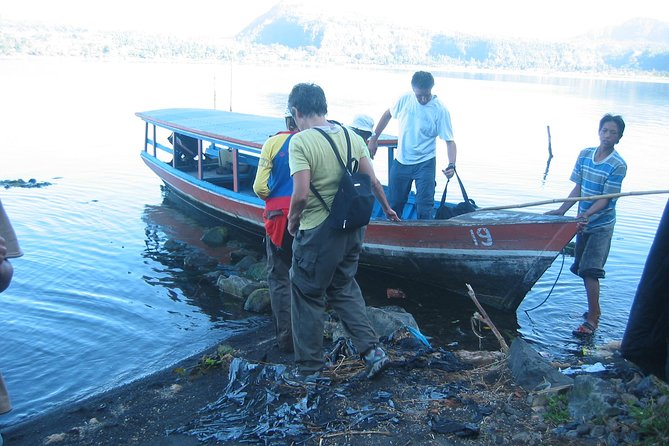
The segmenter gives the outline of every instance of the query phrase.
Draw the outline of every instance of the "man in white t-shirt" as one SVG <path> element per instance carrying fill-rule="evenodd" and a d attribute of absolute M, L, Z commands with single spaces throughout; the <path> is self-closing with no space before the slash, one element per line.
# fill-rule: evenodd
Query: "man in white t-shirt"
<path fill-rule="evenodd" d="M 368 146 L 371 156 L 375 155 L 378 145 L 378 138 L 392 118 L 398 118 L 399 125 L 398 149 L 389 175 L 390 205 L 401 218 L 413 181 L 416 186 L 416 211 L 419 219 L 432 219 L 434 212 L 434 195 L 436 183 L 436 138 L 439 137 L 446 142 L 449 165 L 441 171 L 450 179 L 454 174 L 457 151 L 454 139 L 449 111 L 433 93 L 434 79 L 430 72 L 419 71 L 413 74 L 411 83 L 413 92 L 402 95 L 393 106 L 384 112 L 369 140 Z"/>

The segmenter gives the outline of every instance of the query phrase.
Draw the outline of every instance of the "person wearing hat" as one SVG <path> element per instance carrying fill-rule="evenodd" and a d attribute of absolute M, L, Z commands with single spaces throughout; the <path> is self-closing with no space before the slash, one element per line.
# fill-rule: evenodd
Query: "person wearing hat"
<path fill-rule="evenodd" d="M 0 200 L 0 292 L 5 291 L 10 285 L 13 275 L 13 267 L 8 259 L 18 257 L 23 254 L 19 246 L 14 230 Z M 1 372 L 0 375 L 0 415 L 11 410 L 11 402 Z M 0 434 L 0 446 L 4 443 Z"/>
<path fill-rule="evenodd" d="M 435 80 L 430 72 L 419 71 L 413 74 L 411 85 L 413 91 L 400 97 L 391 108 L 384 112 L 369 140 L 368 147 L 371 155 L 374 156 L 378 147 L 378 138 L 392 118 L 397 118 L 399 123 L 398 147 L 389 173 L 390 205 L 401 217 L 413 183 L 416 187 L 416 209 L 419 219 L 432 219 L 434 212 L 434 198 L 436 182 L 436 137 L 440 138 L 446 142 L 449 165 L 442 171 L 449 180 L 454 174 L 457 150 L 453 135 L 450 114 L 447 108 L 432 92 Z"/>
<path fill-rule="evenodd" d="M 374 121 L 372 117 L 364 114 L 357 114 L 353 119 L 351 123 L 348 127 L 363 138 L 364 141 L 367 142 L 372 134 L 374 125 Z"/>
<path fill-rule="evenodd" d="M 286 129 L 270 137 L 263 145 L 253 186 L 255 194 L 266 202 L 263 217 L 266 232 L 267 274 L 271 305 L 278 347 L 280 351 L 288 353 L 293 351 L 291 320 L 291 293 L 289 273 L 292 260 L 292 237 L 287 230 L 287 217 L 293 186 L 288 163 L 288 147 L 291 139 L 298 129 L 288 109 L 284 114 Z"/>

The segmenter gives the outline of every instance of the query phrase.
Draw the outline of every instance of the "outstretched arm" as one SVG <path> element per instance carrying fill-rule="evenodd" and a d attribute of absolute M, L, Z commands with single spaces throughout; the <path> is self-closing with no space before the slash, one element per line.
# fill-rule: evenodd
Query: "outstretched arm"
<path fill-rule="evenodd" d="M 564 201 L 558 209 L 546 212 L 545 215 L 564 215 L 577 201 Z M 573 189 L 570 193 L 568 197 L 580 197 L 581 193 L 581 189 L 580 184 L 576 184 Z"/>
<path fill-rule="evenodd" d="M 360 159 L 359 171 L 369 176 L 371 180 L 372 188 L 374 195 L 379 202 L 387 218 L 392 221 L 400 221 L 400 219 L 394 210 L 390 206 L 385 195 L 382 185 L 375 175 L 374 169 L 370 159 L 365 156 Z"/>
<path fill-rule="evenodd" d="M 448 166 L 444 169 L 442 171 L 446 177 L 450 179 L 454 175 L 455 171 L 455 166 L 457 155 L 457 147 L 455 141 L 446 141 L 447 149 L 447 153 L 449 162 Z"/>
<path fill-rule="evenodd" d="M 372 135 L 369 139 L 368 144 L 368 148 L 372 159 L 375 155 L 378 147 L 378 138 L 388 124 L 392 116 L 389 109 L 384 112 L 377 125 Z"/>

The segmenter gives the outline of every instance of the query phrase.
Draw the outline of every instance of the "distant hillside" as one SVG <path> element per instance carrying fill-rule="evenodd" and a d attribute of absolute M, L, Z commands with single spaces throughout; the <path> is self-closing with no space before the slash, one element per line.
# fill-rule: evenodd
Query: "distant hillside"
<path fill-rule="evenodd" d="M 197 60 L 241 60 L 266 63 L 281 62 L 342 63 L 392 65 L 415 64 L 498 70 L 539 70 L 546 71 L 640 73 L 669 76 L 669 24 L 650 19 L 633 19 L 617 27 L 602 29 L 571 41 L 557 42 L 513 39 L 492 39 L 472 35 L 439 33 L 424 29 L 397 26 L 377 21 L 373 18 L 356 16 L 309 15 L 280 4 L 267 13 L 257 18 L 233 39 L 184 39 L 167 34 L 153 35 L 125 32 L 100 32 L 65 26 L 49 26 L 0 20 L 0 56 L 65 56 L 95 58 L 186 59 Z"/>
<path fill-rule="evenodd" d="M 531 40 L 489 39 L 470 35 L 433 33 L 428 30 L 397 27 L 375 22 L 368 18 L 330 18 L 326 21 L 319 17 L 309 18 L 280 4 L 250 24 L 237 37 L 240 42 L 264 46 L 282 47 L 295 51 L 305 51 L 324 60 L 349 60 L 375 63 L 420 64 L 450 64 L 460 66 L 495 69 L 544 69 L 566 71 L 640 70 L 669 74 L 669 24 L 650 19 L 633 19 L 617 27 L 604 29 L 584 37 L 566 42 L 539 42 Z"/>
<path fill-rule="evenodd" d="M 595 40 L 612 41 L 620 42 L 639 43 L 645 46 L 656 46 L 660 47 L 669 45 L 669 24 L 652 19 L 646 18 L 631 19 L 620 25 L 615 27 L 608 27 L 591 33 L 585 37 Z"/>

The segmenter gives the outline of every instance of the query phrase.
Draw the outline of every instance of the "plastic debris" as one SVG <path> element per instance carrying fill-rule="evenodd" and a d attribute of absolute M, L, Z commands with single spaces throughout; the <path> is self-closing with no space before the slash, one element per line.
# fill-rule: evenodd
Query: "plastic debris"
<path fill-rule="evenodd" d="M 480 429 L 478 425 L 474 423 L 463 423 L 440 417 L 433 417 L 430 423 L 431 430 L 438 433 L 445 434 L 455 434 L 460 437 L 466 438 L 467 437 L 477 437 L 480 431 Z"/>
<path fill-rule="evenodd" d="M 392 391 L 380 390 L 370 393 L 360 406 L 349 406 L 352 394 L 364 375 L 364 367 L 349 338 L 340 338 L 333 346 L 327 356 L 331 366 L 322 371 L 316 381 L 298 380 L 294 371 L 281 364 L 253 363 L 241 358 L 234 358 L 229 365 L 228 384 L 218 399 L 200 410 L 194 420 L 172 431 L 196 437 L 200 442 L 233 442 L 272 445 L 303 444 L 314 438 L 338 432 L 376 429 L 380 426 L 398 423 L 399 418 Z M 404 327 L 401 340 L 414 339 L 414 346 L 405 350 L 397 340 L 383 346 L 393 357 L 391 369 L 384 373 L 393 373 L 392 368 L 412 369 L 419 368 L 455 371 L 472 367 L 463 363 L 451 352 L 429 348 Z M 457 383 L 430 389 L 429 394 L 420 399 L 426 402 L 447 398 L 459 387 Z M 465 425 L 456 434 L 462 436 L 475 436 L 478 432 L 475 425 Z M 481 417 L 479 410 L 471 412 L 469 421 L 474 422 Z"/>
<path fill-rule="evenodd" d="M 432 347 L 428 339 L 421 333 L 419 329 L 412 327 L 407 325 L 406 327 L 409 332 L 415 337 L 419 340 L 427 347 L 431 349 Z"/>
<path fill-rule="evenodd" d="M 387 291 L 387 298 L 390 299 L 398 298 L 402 299 L 406 298 L 406 295 L 403 290 L 399 289 L 388 288 Z"/>
<path fill-rule="evenodd" d="M 588 364 L 580 366 L 572 367 L 571 366 L 565 369 L 560 369 L 560 372 L 566 375 L 571 375 L 587 373 L 594 373 L 603 372 L 607 370 L 605 366 L 602 363 L 598 362 L 597 363 L 588 365 Z"/>

